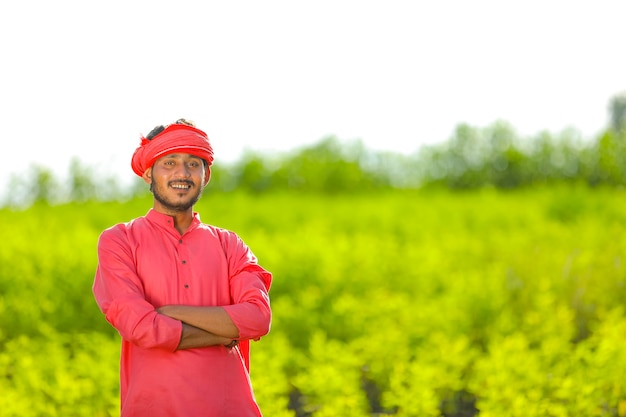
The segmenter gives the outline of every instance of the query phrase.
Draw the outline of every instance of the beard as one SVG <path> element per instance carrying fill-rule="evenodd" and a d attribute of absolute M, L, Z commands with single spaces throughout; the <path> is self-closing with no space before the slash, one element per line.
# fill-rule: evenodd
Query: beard
<path fill-rule="evenodd" d="M 195 193 L 187 195 L 186 200 L 180 201 L 175 202 L 168 198 L 166 194 L 159 185 L 157 185 L 153 182 L 150 187 L 150 189 L 152 192 L 155 200 L 159 202 L 163 208 L 173 212 L 183 212 L 188 210 L 196 204 L 200 197 L 203 191 L 203 187 L 196 189 Z M 189 184 L 193 184 L 191 181 Z"/>

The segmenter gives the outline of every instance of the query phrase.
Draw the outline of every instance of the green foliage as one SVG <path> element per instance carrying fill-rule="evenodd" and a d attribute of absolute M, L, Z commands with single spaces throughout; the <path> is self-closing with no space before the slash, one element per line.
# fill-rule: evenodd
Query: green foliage
<path fill-rule="evenodd" d="M 437 189 L 380 191 L 354 194 L 208 192 L 197 205 L 203 221 L 237 231 L 275 277 L 271 293 L 274 318 L 271 333 L 252 347 L 251 377 L 264 415 L 281 417 L 328 416 L 594 416 L 626 417 L 626 359 L 622 347 L 626 326 L 625 211 L 626 191 L 618 188 L 588 187 L 572 184 L 508 190 L 486 188 L 471 192 L 453 192 Z M 91 295 L 98 234 L 106 227 L 144 214 L 152 204 L 150 196 L 121 203 L 76 203 L 52 206 L 38 203 L 25 210 L 0 209 L 3 238 L 0 255 L 0 407 L 7 416 L 118 416 L 119 335 L 105 322 Z"/>
<path fill-rule="evenodd" d="M 119 361 L 119 342 L 99 333 L 74 333 L 71 328 L 66 328 L 67 333 L 52 331 L 41 337 L 16 336 L 5 342 L 0 354 L 0 408 L 4 417 L 35 417 L 48 416 L 79 417 L 88 416 L 101 417 L 119 415 L 119 379 L 116 367 L 111 365 Z"/>
<path fill-rule="evenodd" d="M 545 131 L 533 138 L 520 138 L 509 124 L 501 121 L 482 129 L 463 124 L 458 127 L 447 143 L 421 148 L 418 161 L 426 167 L 421 179 L 421 185 L 441 184 L 454 189 L 469 189 L 491 186 L 506 189 L 539 184 L 556 183 L 586 182 L 590 184 L 609 183 L 593 174 L 597 170 L 602 171 L 599 155 L 603 154 L 610 158 L 615 158 L 619 153 L 615 143 L 603 143 L 601 139 L 596 142 L 584 143 L 575 130 L 566 130 L 555 137 Z M 618 173 L 611 185 L 626 183 L 626 177 Z M 611 138 L 623 143 L 625 139 L 612 136 Z"/>
<path fill-rule="evenodd" d="M 614 132 L 624 132 L 626 129 L 626 92 L 622 92 L 621 94 L 618 94 L 613 97 L 612 98 L 609 105 L 610 109 L 610 117 L 611 121 L 610 125 Z"/>
<path fill-rule="evenodd" d="M 372 164 L 376 162 L 381 163 L 383 159 L 373 157 L 360 142 L 343 145 L 334 137 L 328 137 L 314 145 L 295 150 L 287 155 L 265 155 L 249 151 L 245 152 L 240 160 L 228 168 L 218 168 L 214 176 L 213 187 L 223 191 L 229 191 L 234 189 L 250 191 L 256 193 L 268 191 L 283 190 L 335 193 L 390 187 L 390 177 Z"/>
<path fill-rule="evenodd" d="M 51 169 L 37 164 L 30 167 L 23 177 L 13 176 L 9 182 L 9 190 L 11 190 L 11 201 L 19 202 L 25 206 L 35 203 L 53 203 L 59 201 L 59 194 L 60 186 Z"/>

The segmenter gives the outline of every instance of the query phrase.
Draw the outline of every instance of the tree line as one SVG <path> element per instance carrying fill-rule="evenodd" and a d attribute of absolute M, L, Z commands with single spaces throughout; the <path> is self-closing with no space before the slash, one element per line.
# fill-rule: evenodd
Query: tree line
<path fill-rule="evenodd" d="M 594 138 L 583 138 L 575 128 L 556 133 L 541 132 L 531 137 L 521 137 L 508 122 L 498 121 L 486 127 L 477 127 L 466 124 L 458 125 L 448 140 L 439 144 L 423 146 L 410 155 L 368 149 L 361 141 L 343 142 L 335 137 L 327 137 L 312 145 L 281 153 L 245 152 L 238 161 L 228 164 L 217 164 L 212 167 L 212 180 L 206 192 L 227 192 L 238 190 L 256 193 L 283 191 L 334 193 L 359 192 L 396 188 L 409 189 L 432 187 L 446 187 L 452 189 L 474 189 L 489 186 L 506 189 L 553 183 L 582 183 L 592 186 L 626 186 L 626 94 L 614 96 L 610 104 L 610 126 Z M 147 186 L 138 178 L 132 185 L 121 185 L 118 179 L 100 175 L 76 158 L 70 163 L 67 180 L 59 181 L 49 168 L 40 165 L 32 166 L 27 174 L 13 177 L 2 200 L 2 206 L 24 206 L 39 202 L 52 203 L 95 200 L 104 201 L 131 198 L 148 192 Z"/>
<path fill-rule="evenodd" d="M 415 153 L 408 155 L 367 149 L 361 141 L 345 143 L 334 137 L 325 138 L 313 145 L 278 154 L 247 151 L 235 163 L 213 166 L 211 182 L 206 192 L 227 192 L 238 190 L 256 193 L 280 191 L 335 193 L 358 192 L 398 188 L 446 187 L 452 189 L 474 189 L 489 186 L 506 189 L 553 183 L 582 183 L 592 186 L 626 186 L 626 132 L 607 129 L 592 140 L 584 140 L 576 130 L 567 130 L 555 135 L 545 132 L 530 138 L 521 138 L 510 125 L 504 122 L 497 122 L 482 129 L 461 123 L 445 143 L 423 146 Z M 131 185 L 122 186 L 116 178 L 100 176 L 75 158 L 70 165 L 67 180 L 59 181 L 48 168 L 38 165 L 31 167 L 27 175 L 13 178 L 3 199 L 4 206 L 28 205 L 38 202 L 54 203 L 95 200 L 107 201 L 134 197 L 148 192 L 147 186 L 139 179 Z"/>

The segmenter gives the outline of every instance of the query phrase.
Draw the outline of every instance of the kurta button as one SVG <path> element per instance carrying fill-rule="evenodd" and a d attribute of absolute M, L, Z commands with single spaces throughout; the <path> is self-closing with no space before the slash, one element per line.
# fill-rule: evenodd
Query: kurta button
<path fill-rule="evenodd" d="M 186 260 L 182 260 L 182 264 L 186 264 Z"/>
<path fill-rule="evenodd" d="M 181 243 L 182 245 L 183 241 L 182 238 L 181 240 L 180 238 L 179 243 Z"/>
<path fill-rule="evenodd" d="M 184 285 L 185 288 L 189 288 L 189 285 L 187 284 Z"/>

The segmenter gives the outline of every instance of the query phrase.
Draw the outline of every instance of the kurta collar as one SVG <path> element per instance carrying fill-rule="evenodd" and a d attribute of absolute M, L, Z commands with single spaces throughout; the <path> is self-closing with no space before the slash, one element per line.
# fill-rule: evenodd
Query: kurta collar
<path fill-rule="evenodd" d="M 161 227 L 169 231 L 174 233 L 178 236 L 180 235 L 178 231 L 174 226 L 173 218 L 166 214 L 157 211 L 152 208 L 150 208 L 145 217 L 151 222 L 156 224 Z M 200 216 L 198 212 L 193 212 L 193 218 L 191 223 L 189 227 L 185 233 L 189 233 L 196 228 L 201 224 Z"/>

